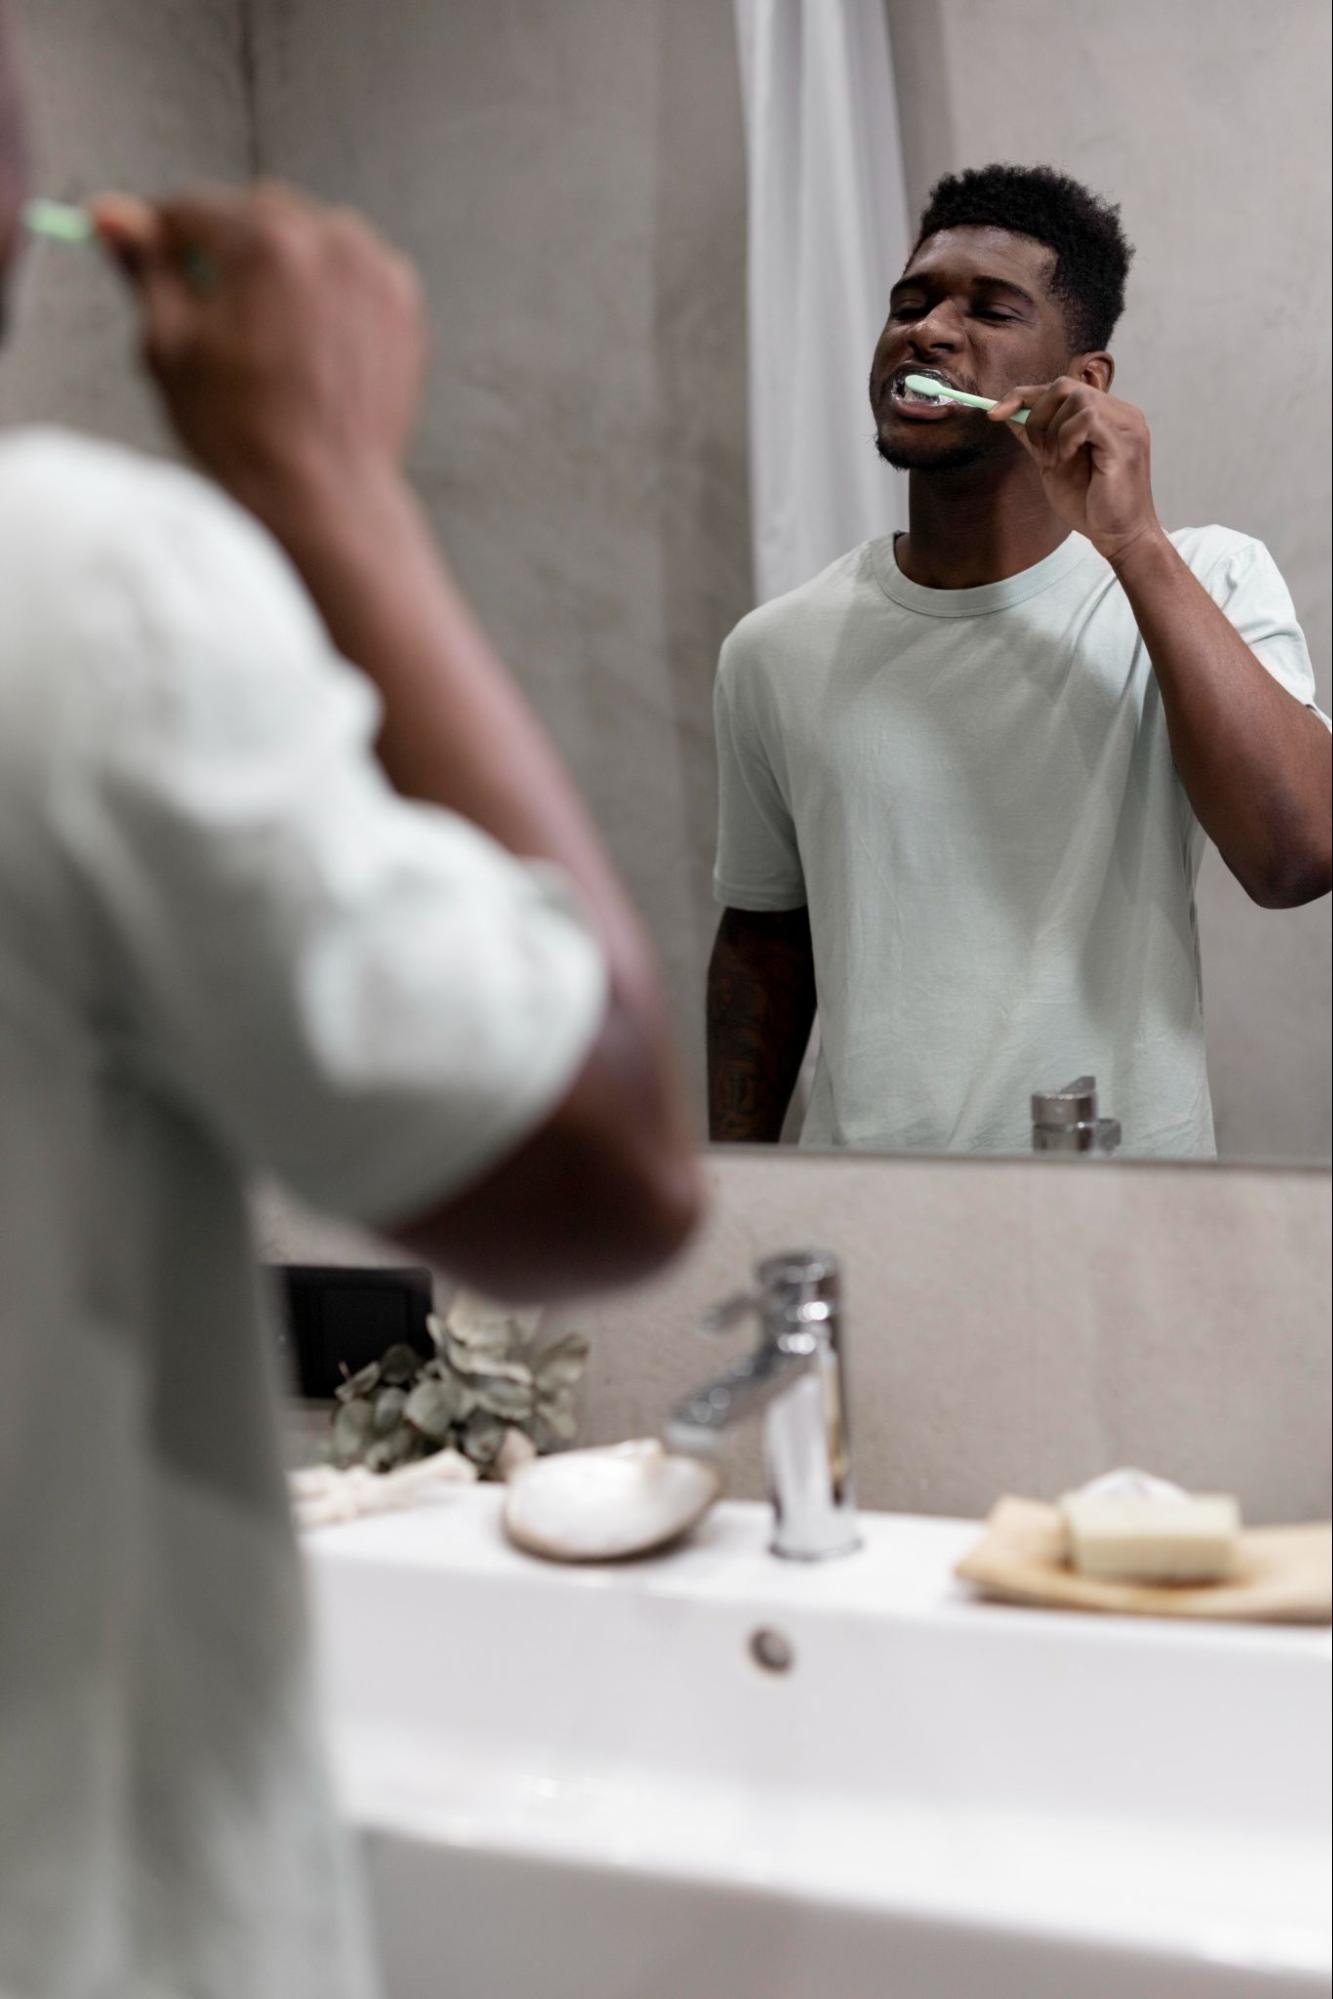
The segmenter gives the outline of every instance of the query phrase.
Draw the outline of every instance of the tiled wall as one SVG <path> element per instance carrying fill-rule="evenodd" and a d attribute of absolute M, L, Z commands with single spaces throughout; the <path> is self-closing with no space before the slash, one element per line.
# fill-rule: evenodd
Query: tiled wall
<path fill-rule="evenodd" d="M 1326 1171 L 1056 1162 L 822 1158 L 742 1151 L 711 1154 L 712 1215 L 693 1247 L 667 1275 L 641 1288 L 558 1314 L 594 1339 L 584 1407 L 585 1442 L 656 1432 L 673 1399 L 732 1354 L 746 1334 L 721 1342 L 696 1331 L 704 1306 L 742 1284 L 757 1256 L 801 1244 L 831 1248 L 844 1259 L 857 1485 L 862 1503 L 876 1508 L 977 1515 L 1003 1490 L 1049 1495 L 1115 1464 L 1137 1463 L 1199 1489 L 1234 1489 L 1255 1522 L 1326 1516 L 1330 1501 L 1330 1176 Z M 266 1196 L 259 1206 L 266 1255 L 289 1261 L 395 1260 L 395 1252 Z M 763 1489 L 755 1431 L 728 1450 L 730 1490 L 748 1496 Z"/>

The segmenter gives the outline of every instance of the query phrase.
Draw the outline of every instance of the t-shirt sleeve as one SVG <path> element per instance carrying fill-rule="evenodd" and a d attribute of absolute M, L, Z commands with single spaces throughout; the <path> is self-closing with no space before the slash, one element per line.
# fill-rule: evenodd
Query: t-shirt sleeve
<path fill-rule="evenodd" d="M 244 516 L 202 495 L 107 562 L 82 596 L 83 642 L 55 808 L 112 1032 L 129 1060 L 219 1134 L 247 1167 L 269 1169 L 316 1205 L 376 1224 L 421 1210 L 475 1178 L 537 1128 L 569 1087 L 599 1028 L 606 998 L 603 958 L 572 891 L 554 868 L 521 864 L 463 819 L 395 794 L 373 754 L 380 704 L 368 680 L 338 659 L 279 552 Z"/>
<path fill-rule="evenodd" d="M 1206 589 L 1271 676 L 1329 727 L 1329 720 L 1317 705 L 1315 678 L 1307 645 L 1288 588 L 1268 548 L 1259 540 L 1238 541 L 1202 578 Z"/>
<path fill-rule="evenodd" d="M 762 911 L 798 908 L 806 904 L 806 890 L 792 814 L 777 777 L 756 710 L 756 674 L 734 633 L 722 648 L 714 694 L 715 741 L 718 766 L 719 811 L 714 890 L 718 903 L 745 910 Z"/>

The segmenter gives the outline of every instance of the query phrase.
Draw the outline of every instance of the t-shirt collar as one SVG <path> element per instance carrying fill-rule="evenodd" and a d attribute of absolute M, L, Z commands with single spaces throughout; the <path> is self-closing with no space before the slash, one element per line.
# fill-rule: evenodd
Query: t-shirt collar
<path fill-rule="evenodd" d="M 874 569 L 880 585 L 888 597 L 908 610 L 935 617 L 970 617 L 1010 608 L 1036 595 L 1064 579 L 1094 551 L 1089 540 L 1072 530 L 1063 542 L 1039 563 L 998 581 L 964 589 L 940 589 L 919 585 L 904 575 L 897 563 L 893 534 L 873 543 Z"/>

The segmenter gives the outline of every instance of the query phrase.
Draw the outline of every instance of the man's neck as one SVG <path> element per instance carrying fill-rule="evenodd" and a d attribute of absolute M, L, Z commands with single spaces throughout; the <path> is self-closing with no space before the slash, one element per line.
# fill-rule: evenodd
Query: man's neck
<path fill-rule="evenodd" d="M 1035 565 L 1053 552 L 1068 537 L 1069 530 L 1048 505 L 1036 467 L 1026 458 L 1014 464 L 974 464 L 955 471 L 913 471 L 909 478 L 909 532 L 894 545 L 898 566 L 909 580 L 930 589 L 965 589 L 1000 581 Z"/>

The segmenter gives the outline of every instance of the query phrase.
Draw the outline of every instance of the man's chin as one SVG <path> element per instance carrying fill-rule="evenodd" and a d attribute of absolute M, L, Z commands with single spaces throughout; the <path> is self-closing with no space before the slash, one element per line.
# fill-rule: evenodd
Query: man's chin
<path fill-rule="evenodd" d="M 895 469 L 906 471 L 951 471 L 965 468 L 980 461 L 986 455 L 983 446 L 975 443 L 957 443 L 946 445 L 924 437 L 918 440 L 899 437 L 890 440 L 877 433 L 875 446 L 879 456 Z"/>

